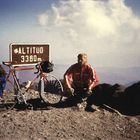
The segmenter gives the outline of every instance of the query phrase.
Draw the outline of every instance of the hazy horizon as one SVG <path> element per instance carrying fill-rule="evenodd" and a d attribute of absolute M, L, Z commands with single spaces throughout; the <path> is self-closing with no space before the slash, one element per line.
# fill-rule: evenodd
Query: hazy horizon
<path fill-rule="evenodd" d="M 140 81 L 140 67 L 135 68 L 125 68 L 117 67 L 119 68 L 109 67 L 94 67 L 96 70 L 98 76 L 100 80 L 100 83 L 105 83 L 114 84 L 118 83 L 119 84 L 127 85 L 127 86 L 137 82 Z M 63 79 L 63 76 L 66 70 L 68 69 L 70 65 L 61 65 L 55 64 L 54 67 L 54 71 L 50 73 L 54 75 L 59 79 Z M 36 77 L 35 76 L 34 71 L 22 71 L 18 74 L 20 78 L 21 83 L 22 82 L 25 82 L 29 80 L 34 80 L 32 79 Z M 8 67 L 4 66 L 4 67 L 8 72 Z"/>

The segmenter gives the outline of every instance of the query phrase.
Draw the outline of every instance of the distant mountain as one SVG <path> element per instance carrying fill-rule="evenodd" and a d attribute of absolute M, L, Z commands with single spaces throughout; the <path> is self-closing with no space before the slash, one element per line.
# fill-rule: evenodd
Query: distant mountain
<path fill-rule="evenodd" d="M 140 67 L 120 68 L 122 67 L 96 67 L 96 70 L 99 77 L 101 83 L 108 83 L 113 84 L 118 83 L 126 85 L 130 85 L 132 82 L 132 84 L 138 81 L 140 81 Z M 60 65 L 56 64 L 54 67 L 54 71 L 51 73 L 53 74 L 60 79 L 63 79 L 63 76 L 65 72 L 69 67 L 71 65 Z M 20 71 L 19 74 L 19 78 L 21 82 L 25 82 L 25 81 L 33 79 L 35 76 L 34 71 Z M 5 66 L 3 66 L 6 70 L 7 72 L 8 68 Z"/>

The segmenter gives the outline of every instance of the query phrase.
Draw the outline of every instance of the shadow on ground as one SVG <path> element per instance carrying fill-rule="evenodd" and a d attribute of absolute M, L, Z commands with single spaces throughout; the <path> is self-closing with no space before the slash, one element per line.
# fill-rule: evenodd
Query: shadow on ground
<path fill-rule="evenodd" d="M 99 107 L 99 109 L 104 109 L 110 111 L 110 112 L 117 111 L 124 115 L 134 116 L 136 115 L 140 115 L 140 82 L 139 82 L 127 87 L 117 84 L 113 85 L 107 84 L 106 83 L 98 85 L 96 88 L 94 88 L 92 96 L 91 95 L 90 100 L 87 100 L 87 102 L 93 106 L 94 109 L 94 106 Z M 16 105 L 15 108 L 17 110 L 33 109 L 34 110 L 48 110 L 51 108 L 66 108 L 75 106 L 77 101 L 74 100 L 76 99 L 71 98 L 67 98 L 64 100 L 56 104 L 47 104 L 43 102 L 40 98 L 36 98 L 34 99 L 28 100 L 29 105 L 27 106 L 25 106 L 25 104 Z M 2 104 L 0 104 L 0 111 L 2 111 L 6 109 L 4 105 Z"/>
<path fill-rule="evenodd" d="M 24 104 L 20 104 L 16 105 L 14 109 L 18 110 L 16 111 L 29 110 L 49 110 L 53 108 L 70 108 L 76 106 L 75 100 L 74 102 L 72 99 L 66 99 L 56 104 L 47 104 L 43 102 L 43 101 L 38 98 L 34 99 L 28 100 L 29 105 L 27 106 Z M 116 104 L 116 100 L 115 102 L 106 103 L 108 102 L 104 103 L 101 104 L 101 102 L 96 100 L 93 104 L 93 109 L 95 106 L 98 107 L 100 109 L 104 109 L 111 112 L 114 112 L 115 109 L 117 111 L 124 115 L 133 116 L 140 115 L 140 109 L 137 105 L 127 104 L 117 104 L 118 102 Z M 6 109 L 4 105 L 0 105 L 0 111 L 5 111 Z"/>

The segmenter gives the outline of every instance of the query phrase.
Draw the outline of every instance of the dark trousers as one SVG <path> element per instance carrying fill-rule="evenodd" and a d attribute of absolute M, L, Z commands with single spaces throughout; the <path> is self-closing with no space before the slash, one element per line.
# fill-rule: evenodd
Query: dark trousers
<path fill-rule="evenodd" d="M 88 95 L 86 90 L 77 88 L 75 88 L 74 91 L 75 91 L 73 96 L 70 96 L 68 99 L 69 105 L 70 103 L 73 107 L 73 105 L 77 105 L 77 104 L 82 102 L 84 101 L 88 102 L 86 103 L 91 102 L 91 99 L 90 98 L 92 97 L 92 93 L 91 95 Z"/>
<path fill-rule="evenodd" d="M 86 90 L 78 88 L 74 88 L 74 92 L 75 90 L 74 95 L 75 96 L 70 96 L 67 101 L 68 101 L 68 102 L 71 106 L 73 105 L 77 105 L 77 104 L 82 102 L 85 101 L 86 101 L 88 106 L 94 105 L 93 104 L 101 106 L 99 105 L 102 104 L 102 100 L 99 99 L 101 99 L 100 95 L 101 97 L 100 91 L 101 93 L 101 87 L 99 85 L 97 86 L 93 89 L 91 94 L 89 95 L 88 95 Z"/>

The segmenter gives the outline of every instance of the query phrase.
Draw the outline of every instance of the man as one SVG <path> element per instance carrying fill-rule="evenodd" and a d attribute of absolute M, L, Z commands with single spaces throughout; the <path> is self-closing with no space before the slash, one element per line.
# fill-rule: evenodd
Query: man
<path fill-rule="evenodd" d="M 0 100 L 2 100 L 3 93 L 4 87 L 5 89 L 6 79 L 6 73 L 4 69 L 3 69 L 1 65 L 0 66 Z"/>
<path fill-rule="evenodd" d="M 97 77 L 95 69 L 92 68 L 88 63 L 87 54 L 83 53 L 79 54 L 78 55 L 78 62 L 70 67 L 66 72 L 64 75 L 64 83 L 65 89 L 67 93 L 73 95 L 74 98 L 76 103 L 81 102 L 81 99 L 86 98 L 89 100 L 90 96 L 92 95 L 92 91 L 94 87 L 96 87 L 99 83 L 99 81 Z M 85 110 L 89 111 L 93 111 L 93 108 L 87 103 Z"/>

